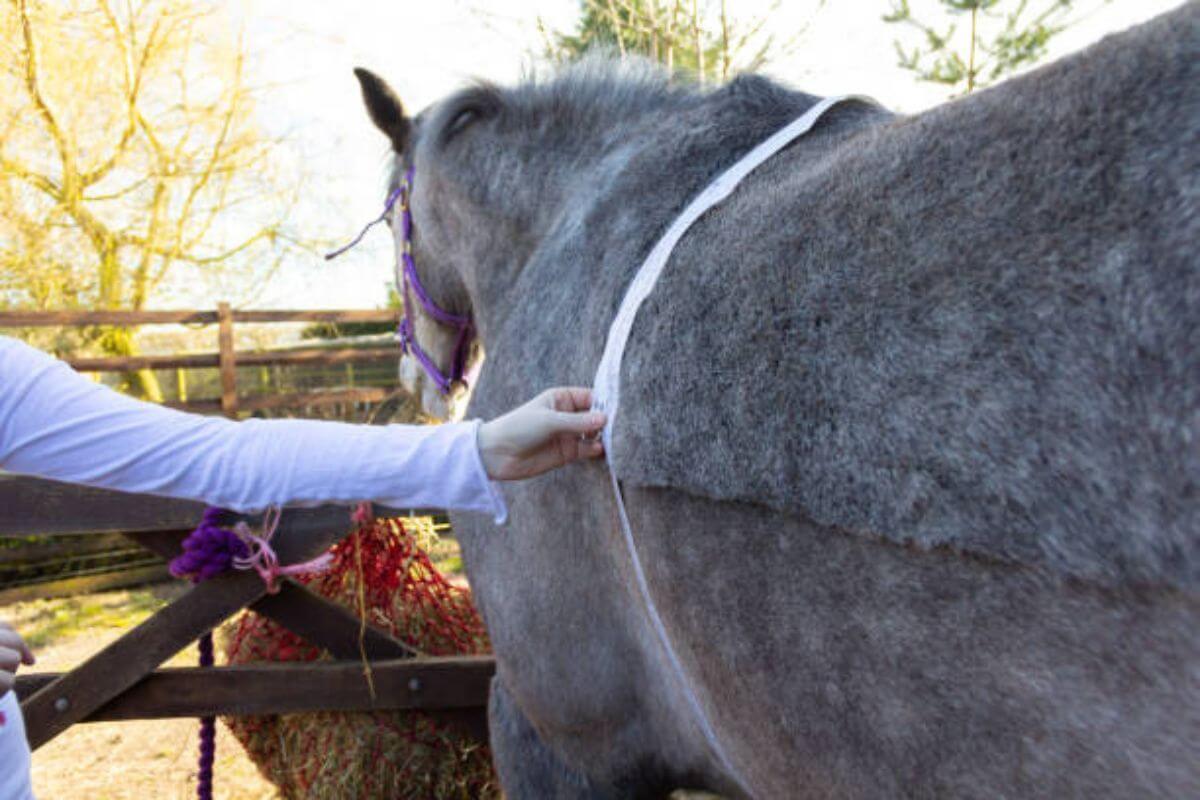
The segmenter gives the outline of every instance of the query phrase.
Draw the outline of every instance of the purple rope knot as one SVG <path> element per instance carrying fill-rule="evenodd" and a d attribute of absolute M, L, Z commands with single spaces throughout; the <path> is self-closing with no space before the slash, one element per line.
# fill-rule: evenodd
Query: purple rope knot
<path fill-rule="evenodd" d="M 235 559 L 247 558 L 250 554 L 249 547 L 234 531 L 220 526 L 230 512 L 220 508 L 208 507 L 204 512 L 200 525 L 183 541 L 181 554 L 170 562 L 169 569 L 172 575 L 179 578 L 188 578 L 194 582 L 210 579 L 233 568 Z"/>

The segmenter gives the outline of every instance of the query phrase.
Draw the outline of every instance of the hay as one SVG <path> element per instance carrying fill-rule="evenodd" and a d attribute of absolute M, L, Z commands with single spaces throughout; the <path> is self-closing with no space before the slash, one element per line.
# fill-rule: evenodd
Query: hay
<path fill-rule="evenodd" d="M 500 795 L 487 748 L 421 712 L 323 712 L 279 715 L 231 717 L 223 719 L 267 779 L 276 785 L 284 798 L 346 799 L 371 798 L 492 798 Z M 302 580 L 315 592 L 342 604 L 405 643 L 428 655 L 480 654 L 489 651 L 486 633 L 467 589 L 454 586 L 434 567 L 424 550 L 436 539 L 429 526 L 392 520 L 370 520 L 336 546 L 331 570 Z M 284 628 L 249 611 L 221 631 L 227 663 L 315 660 L 329 656 Z"/>

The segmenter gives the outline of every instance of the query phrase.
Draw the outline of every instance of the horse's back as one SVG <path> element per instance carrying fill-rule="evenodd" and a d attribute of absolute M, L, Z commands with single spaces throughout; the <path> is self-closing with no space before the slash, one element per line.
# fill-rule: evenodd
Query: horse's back
<path fill-rule="evenodd" d="M 1026 77 L 913 118 L 868 127 L 813 156 L 801 142 L 750 179 L 727 204 L 699 222 L 678 249 L 635 326 L 626 357 L 614 455 L 622 478 L 632 484 L 675 487 L 705 497 L 756 503 L 850 532 L 928 547 L 941 545 L 1104 585 L 1156 585 L 1200 589 L 1199 429 L 1200 277 L 1194 250 L 1200 231 L 1200 6 L 1191 6 Z"/>

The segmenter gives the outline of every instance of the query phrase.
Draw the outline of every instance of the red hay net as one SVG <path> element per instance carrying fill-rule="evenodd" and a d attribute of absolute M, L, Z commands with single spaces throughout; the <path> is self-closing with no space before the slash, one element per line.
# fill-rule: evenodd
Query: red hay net
<path fill-rule="evenodd" d="M 224 720 L 262 772 L 288 798 L 468 798 L 500 796 L 488 750 L 464 734 L 420 712 L 335 712 L 229 717 Z M 311 590 L 344 606 L 425 655 L 464 655 L 489 653 L 487 635 L 467 589 L 452 585 L 435 567 L 414 533 L 398 519 L 377 519 L 366 522 L 332 549 L 333 561 L 329 571 L 300 578 Z M 312 661 L 329 655 L 266 617 L 247 612 L 223 631 L 225 659 L 231 664 L 267 661 Z"/>

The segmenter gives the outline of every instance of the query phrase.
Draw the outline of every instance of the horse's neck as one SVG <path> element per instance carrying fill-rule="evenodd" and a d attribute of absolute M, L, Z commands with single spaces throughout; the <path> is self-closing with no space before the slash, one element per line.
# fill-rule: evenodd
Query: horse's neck
<path fill-rule="evenodd" d="M 672 109 L 641 119 L 595 161 L 570 178 L 563 203 L 547 211 L 544 232 L 537 237 L 544 255 L 559 264 L 558 280 L 571 280 L 569 273 L 582 269 L 585 277 L 580 294 L 597 301 L 614 273 L 619 275 L 618 285 L 624 286 L 657 238 L 692 198 L 702 191 L 714 178 L 766 138 L 805 113 L 819 99 L 767 85 L 772 95 L 763 99 L 764 89 L 756 82 L 756 96 L 748 98 L 733 89 L 712 93 L 703 102 L 686 109 Z M 862 130 L 894 118 L 887 110 L 862 104 L 848 104 L 831 110 L 812 135 L 822 141 L 816 149 L 826 152 Z M 759 167 L 759 172 L 795 168 L 782 153 Z M 792 145 L 806 155 L 814 147 L 804 139 Z"/>
<path fill-rule="evenodd" d="M 487 267 L 496 276 L 509 269 L 505 277 L 480 284 L 483 296 L 475 298 L 488 351 L 508 365 L 521 365 L 511 384 L 589 381 L 612 316 L 632 275 L 656 239 L 691 198 L 723 170 L 765 138 L 805 112 L 816 98 L 755 84 L 759 94 L 771 93 L 766 102 L 758 97 L 746 98 L 730 87 L 688 107 L 645 116 L 625 127 L 594 159 L 556 177 L 553 190 L 561 195 L 545 199 L 535 230 L 528 232 L 529 248 L 522 263 Z M 863 127 L 887 118 L 886 112 L 848 107 L 822 120 L 822 135 L 827 146 Z M 531 331 L 546 331 L 547 319 L 561 319 L 559 341 L 551 345 L 529 336 Z M 556 358 L 567 349 L 576 351 L 565 367 Z M 512 258 L 515 248 L 490 256 L 497 259 Z M 788 168 L 773 161 L 760 170 Z"/>

